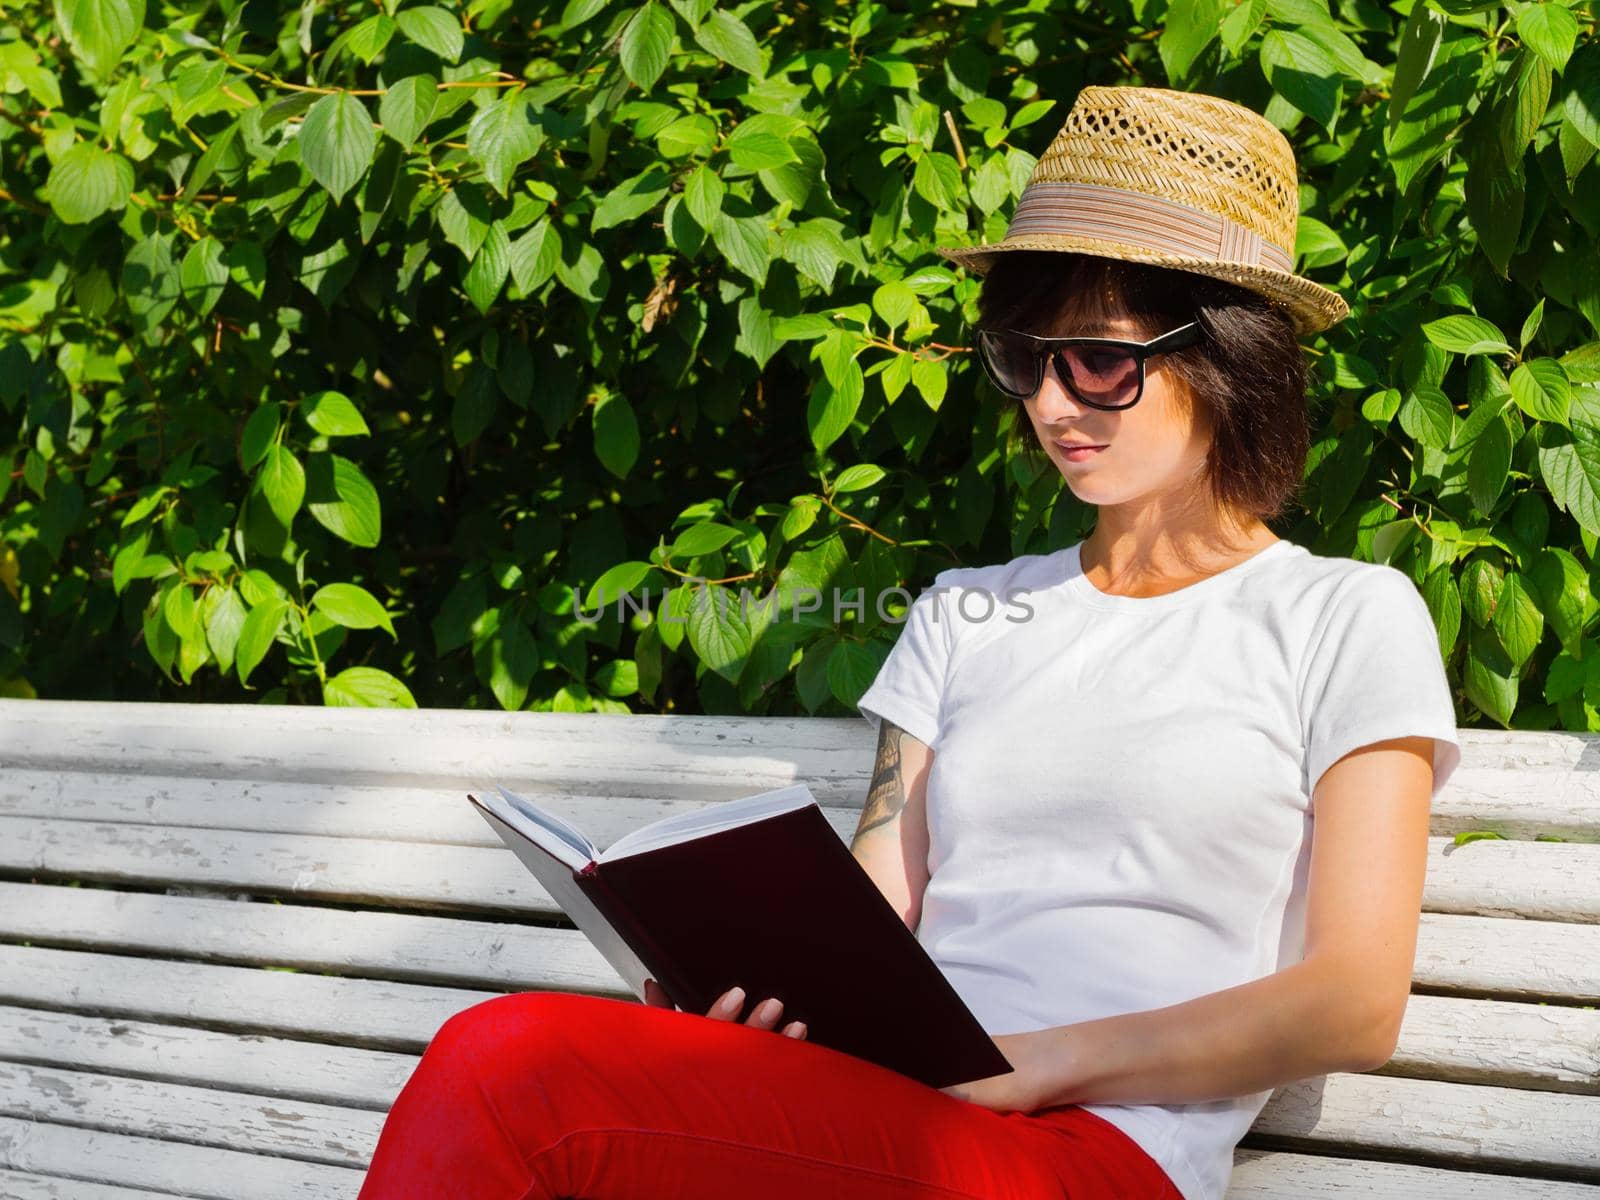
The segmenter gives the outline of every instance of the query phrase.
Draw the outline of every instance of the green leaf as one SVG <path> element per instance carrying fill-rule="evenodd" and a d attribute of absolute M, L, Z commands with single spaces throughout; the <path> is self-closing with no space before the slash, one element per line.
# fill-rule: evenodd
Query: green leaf
<path fill-rule="evenodd" d="M 629 78 L 645 93 L 649 92 L 666 67 L 675 37 L 675 28 L 671 14 L 653 0 L 647 0 L 628 22 L 621 35 L 620 56 L 623 68 Z"/>
<path fill-rule="evenodd" d="M 369 113 L 359 99 L 344 91 L 318 100 L 307 113 L 300 130 L 299 141 L 302 161 L 315 179 L 327 190 L 337 204 L 361 178 L 371 163 L 376 144 L 376 136 Z"/>
<path fill-rule="evenodd" d="M 1468 488 L 1474 507 L 1485 516 L 1492 515 L 1497 500 L 1506 483 L 1512 455 L 1511 436 L 1503 420 L 1497 418 L 1492 420 L 1472 444 L 1468 469 Z"/>
<path fill-rule="evenodd" d="M 1537 54 L 1553 71 L 1560 72 L 1565 68 L 1573 50 L 1579 30 L 1578 22 L 1570 10 L 1561 4 L 1552 2 L 1538 2 L 1524 6 L 1516 18 L 1517 33 L 1522 42 Z"/>
<path fill-rule="evenodd" d="M 247 471 L 254 469 L 257 464 L 261 462 L 276 439 L 281 423 L 280 405 L 269 401 L 255 409 L 245 423 L 240 442 L 240 459 L 242 467 Z"/>
<path fill-rule="evenodd" d="M 825 291 L 832 291 L 836 269 L 848 252 L 841 238 L 828 224 L 820 220 L 810 220 L 785 231 L 781 241 L 782 254 L 785 259 L 795 264 L 805 276 L 818 284 Z"/>
<path fill-rule="evenodd" d="M 463 277 L 463 288 L 481 315 L 487 312 L 499 294 L 510 268 L 510 246 L 502 223 L 496 220 L 489 228 L 487 235 Z"/>
<path fill-rule="evenodd" d="M 771 260 L 768 244 L 768 229 L 765 221 L 758 217 L 736 218 L 724 212 L 717 217 L 711 230 L 713 242 L 729 263 L 763 287 Z"/>
<path fill-rule="evenodd" d="M 734 164 L 747 171 L 767 170 L 798 161 L 799 157 L 789 140 L 765 129 L 740 126 L 729 138 L 726 148 Z"/>
<path fill-rule="evenodd" d="M 695 29 L 694 35 L 696 43 L 722 61 L 758 79 L 764 74 L 759 46 L 755 37 L 742 20 L 725 10 L 717 9 Z"/>
<path fill-rule="evenodd" d="M 653 568 L 649 562 L 630 561 L 618 564 L 604 572 L 591 586 L 583 603 L 583 608 L 591 612 L 598 607 L 610 607 L 641 584 Z"/>
<path fill-rule="evenodd" d="M 712 522 L 699 522 L 678 534 L 668 552 L 669 558 L 680 559 L 693 558 L 708 554 L 720 549 L 740 536 L 739 530 Z"/>
<path fill-rule="evenodd" d="M 704 584 L 694 588 L 685 628 L 691 647 L 706 667 L 731 683 L 737 681 L 751 650 L 752 638 L 749 624 L 736 599 L 721 585 Z"/>
<path fill-rule="evenodd" d="M 1509 354 L 1513 352 L 1499 329 L 1489 321 L 1474 315 L 1453 315 L 1425 323 L 1422 328 L 1425 337 L 1433 344 L 1445 350 L 1470 356 L 1480 354 Z"/>
<path fill-rule="evenodd" d="M 1568 428 L 1553 423 L 1538 426 L 1538 458 L 1540 472 L 1555 502 L 1592 535 L 1600 535 L 1600 430 L 1582 421 L 1573 421 Z"/>
<path fill-rule="evenodd" d="M 711 230 L 720 212 L 725 189 L 722 179 L 706 164 L 701 164 L 689 178 L 683 192 L 684 202 L 691 216 L 703 230 Z"/>
<path fill-rule="evenodd" d="M 280 444 L 273 444 L 267 450 L 258 476 L 262 492 L 279 523 L 288 528 L 299 510 L 305 495 L 305 473 L 300 463 L 288 448 Z"/>
<path fill-rule="evenodd" d="M 1169 6 L 1157 44 L 1157 49 L 1166 73 L 1176 87 L 1186 79 L 1193 64 L 1211 40 L 1217 36 L 1222 21 L 1230 6 L 1222 0 L 1177 0 Z"/>
<path fill-rule="evenodd" d="M 1449 399 L 1436 387 L 1422 383 L 1403 403 L 1399 411 L 1400 423 L 1405 432 L 1424 445 L 1440 449 L 1448 448 L 1451 442 L 1454 418 Z"/>
<path fill-rule="evenodd" d="M 1590 41 L 1578 49 L 1569 60 L 1563 73 L 1563 78 L 1567 89 L 1563 103 L 1564 116 L 1584 139 L 1592 146 L 1600 147 L 1600 42 Z"/>
<path fill-rule="evenodd" d="M 1591 600 L 1588 572 L 1569 551 L 1555 547 L 1546 547 L 1539 551 L 1530 573 L 1533 593 L 1557 637 L 1569 653 L 1575 653 L 1580 645 L 1586 616 Z"/>
<path fill-rule="evenodd" d="M 490 185 L 502 195 L 508 195 L 511 179 L 518 167 L 536 154 L 544 140 L 544 131 L 534 110 L 522 90 L 518 89 L 481 109 L 468 126 L 467 143 L 469 153 L 479 162 Z"/>
<path fill-rule="evenodd" d="M 396 637 L 391 617 L 380 602 L 367 590 L 355 584 L 341 582 L 321 586 L 312 597 L 311 604 L 333 621 L 346 628 L 359 630 L 381 628 Z"/>
<path fill-rule="evenodd" d="M 1522 52 L 1511 95 L 1501 103 L 1498 131 L 1502 151 L 1507 165 L 1519 163 L 1535 136 L 1546 115 L 1553 84 L 1551 68 L 1537 57 Z"/>
<path fill-rule="evenodd" d="M 370 548 L 379 545 L 382 529 L 380 500 L 376 489 L 357 464 L 337 454 L 317 453 L 308 457 L 306 491 L 307 507 L 312 518 L 333 534 L 352 545 Z"/>
<path fill-rule="evenodd" d="M 395 20 L 403 34 L 410 40 L 451 63 L 458 62 L 464 43 L 463 31 L 459 21 L 446 10 L 438 7 L 428 6 L 399 11 L 395 16 Z"/>
<path fill-rule="evenodd" d="M 1519 687 L 1514 667 L 1494 634 L 1485 630 L 1474 630 L 1469 637 L 1468 651 L 1463 670 L 1463 686 L 1467 697 L 1487 715 L 1507 728 L 1516 706 Z"/>
<path fill-rule="evenodd" d="M 513 243 L 510 248 L 510 271 L 517 288 L 525 295 L 539 287 L 551 276 L 560 258 L 561 244 L 559 233 L 547 220 L 542 219 Z"/>
<path fill-rule="evenodd" d="M 1568 423 L 1571 398 L 1571 388 L 1564 371 L 1556 360 L 1548 358 L 1537 358 L 1518 365 L 1510 377 L 1511 391 L 1517 405 L 1527 415 L 1537 420 L 1564 424 Z"/>
<path fill-rule="evenodd" d="M 312 429 L 328 436 L 361 436 L 370 434 L 369 427 L 352 401 L 345 395 L 336 391 L 326 390 L 311 394 L 304 399 L 301 406 L 301 414 Z"/>
<path fill-rule="evenodd" d="M 112 153 L 95 144 L 85 142 L 73 146 L 58 158 L 52 167 L 43 193 L 58 217 L 67 224 L 82 224 L 92 221 L 107 211 L 120 210 L 126 205 L 134 180 L 133 166 L 120 155 Z"/>
<path fill-rule="evenodd" d="M 807 422 L 813 445 L 819 453 L 824 453 L 849 427 L 854 418 L 864 394 L 864 378 L 858 364 L 852 361 L 843 372 L 840 385 L 835 386 L 825 378 L 814 383 L 807 407 Z"/>
<path fill-rule="evenodd" d="M 653 166 L 625 180 L 606 194 L 595 208 L 591 221 L 591 233 L 633 220 L 656 207 L 669 191 L 673 176 L 659 166 Z"/>
<path fill-rule="evenodd" d="M 216 238 L 207 236 L 192 244 L 185 255 L 179 272 L 180 284 L 186 298 L 197 314 L 203 317 L 208 315 L 219 299 L 230 278 L 228 268 L 224 260 L 224 246 Z"/>
<path fill-rule="evenodd" d="M 504 711 L 518 711 L 525 705 L 531 681 L 539 666 L 538 644 L 520 617 L 504 618 L 495 634 L 474 654 L 478 667 L 488 678 L 491 690 Z"/>
<path fill-rule="evenodd" d="M 1326 49 L 1303 34 L 1292 30 L 1272 29 L 1263 38 L 1259 54 L 1262 69 L 1275 90 L 1295 107 L 1330 131 L 1337 111 L 1340 88 L 1340 70 Z"/>
<path fill-rule="evenodd" d="M 250 609 L 240 628 L 235 651 L 235 667 L 241 685 L 247 684 L 250 676 L 268 652 L 283 626 L 290 608 L 287 602 L 279 600 L 269 600 Z"/>
<path fill-rule="evenodd" d="M 922 155 L 914 169 L 912 184 L 915 191 L 937 209 L 954 211 L 960 209 L 963 187 L 959 166 L 954 158 L 940 151 Z"/>
<path fill-rule="evenodd" d="M 498 405 L 498 385 L 493 370 L 483 363 L 477 363 L 469 372 L 454 400 L 451 416 L 452 434 L 458 446 L 465 446 L 476 440 L 490 426 Z"/>
<path fill-rule="evenodd" d="M 631 470 L 638 456 L 640 440 L 636 418 L 631 404 L 625 395 L 607 390 L 593 407 L 593 430 L 595 453 L 604 467 L 619 478 L 625 478 Z"/>
<path fill-rule="evenodd" d="M 343 37 L 347 39 L 346 45 L 365 65 L 370 65 L 394 35 L 396 24 L 386 13 L 378 13 L 350 29 Z"/>
<path fill-rule="evenodd" d="M 118 64 L 124 52 L 132 43 L 145 19 L 145 0 L 55 0 L 56 23 L 75 56 L 97 76 L 107 77 Z"/>
<path fill-rule="evenodd" d="M 236 589 L 229 587 L 213 587 L 207 594 L 205 610 L 205 638 L 221 672 L 227 675 L 233 668 L 237 648 L 247 616 L 247 610 Z"/>
<path fill-rule="evenodd" d="M 664 157 L 673 158 L 686 156 L 711 148 L 717 137 L 717 124 L 708 115 L 696 113 L 678 118 L 656 134 L 657 146 Z"/>
<path fill-rule="evenodd" d="M 159 326 L 171 312 L 179 296 L 179 279 L 171 255 L 170 236 L 157 234 L 146 238 L 135 244 L 126 256 L 121 274 L 121 282 L 124 298 L 137 329 L 147 332 Z"/>
<path fill-rule="evenodd" d="M 432 119 L 438 96 L 437 81 L 430 75 L 424 73 L 406 77 L 391 85 L 380 100 L 379 117 L 384 133 L 406 148 L 410 147 Z"/>
<path fill-rule="evenodd" d="M 1511 571 L 1506 574 L 1491 623 L 1514 667 L 1520 667 L 1533 653 L 1542 637 L 1544 621 L 1542 613 L 1535 602 L 1519 572 Z"/>
<path fill-rule="evenodd" d="M 876 288 L 872 297 L 872 307 L 892 330 L 905 323 L 917 304 L 916 294 L 900 280 L 892 280 Z"/>
<path fill-rule="evenodd" d="M 911 365 L 911 381 L 930 409 L 937 411 L 940 407 L 948 389 L 948 370 L 945 362 L 926 359 L 916 359 Z"/>
<path fill-rule="evenodd" d="M 835 699 L 845 706 L 852 708 L 869 687 L 881 668 L 886 656 L 886 650 L 881 642 L 866 643 L 842 639 L 834 645 L 827 658 L 826 675 L 829 689 Z"/>
<path fill-rule="evenodd" d="M 833 487 L 834 493 L 846 493 L 865 489 L 874 485 L 883 479 L 887 474 L 882 467 L 871 464 L 856 464 L 842 471 L 836 479 Z"/>
<path fill-rule="evenodd" d="M 412 694 L 402 681 L 381 669 L 364 666 L 353 666 L 345 669 L 325 682 L 323 686 L 323 699 L 326 706 L 339 706 L 416 709 L 417 705 Z"/>

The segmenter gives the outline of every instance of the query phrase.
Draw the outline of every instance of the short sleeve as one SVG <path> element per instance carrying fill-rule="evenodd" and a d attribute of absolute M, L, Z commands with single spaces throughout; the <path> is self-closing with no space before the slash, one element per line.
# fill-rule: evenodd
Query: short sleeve
<path fill-rule="evenodd" d="M 883 719 L 899 726 L 932 748 L 941 730 L 941 707 L 953 633 L 942 599 L 941 572 L 932 589 L 923 590 L 910 605 L 898 638 L 867 691 L 860 698 L 856 706 L 877 732 Z"/>
<path fill-rule="evenodd" d="M 1314 637 L 1302 686 L 1302 698 L 1308 787 L 1312 790 L 1328 768 L 1352 750 L 1378 741 L 1407 736 L 1433 737 L 1433 797 L 1437 796 L 1461 759 L 1454 706 L 1435 625 L 1420 592 L 1406 574 L 1385 564 L 1370 565 L 1335 594 L 1319 635 Z"/>

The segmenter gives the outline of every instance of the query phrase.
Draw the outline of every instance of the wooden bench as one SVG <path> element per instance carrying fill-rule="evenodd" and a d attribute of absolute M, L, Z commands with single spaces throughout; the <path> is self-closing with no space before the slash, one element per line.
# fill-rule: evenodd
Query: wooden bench
<path fill-rule="evenodd" d="M 0 701 L 0 1197 L 126 1200 L 176 1194 L 231 1200 L 354 1197 L 386 1111 L 431 1036 L 451 1013 L 498 993 L 545 988 L 627 996 L 624 986 L 463 799 L 466 788 L 497 777 L 573 815 L 602 845 L 660 814 L 803 780 L 849 839 L 874 756 L 870 726 L 858 719 L 762 719 Z M 1575 734 L 1464 732 L 1465 762 L 1436 805 L 1415 985 L 1397 1055 L 1379 1072 L 1302 1082 L 1278 1090 L 1238 1153 L 1232 1197 L 1600 1198 L 1600 739 Z M 1452 834 L 1480 828 L 1505 836 L 1455 845 Z"/>

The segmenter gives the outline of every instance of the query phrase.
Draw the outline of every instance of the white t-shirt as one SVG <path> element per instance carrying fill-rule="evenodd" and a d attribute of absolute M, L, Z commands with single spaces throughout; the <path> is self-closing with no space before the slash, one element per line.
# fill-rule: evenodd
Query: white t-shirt
<path fill-rule="evenodd" d="M 857 706 L 873 725 L 890 719 L 936 751 L 927 786 L 930 874 L 916 936 L 991 1035 L 1024 1032 L 1172 1005 L 1262 977 L 1302 959 L 1314 781 L 1341 756 L 1362 745 L 1407 734 L 1433 737 L 1434 795 L 1460 762 L 1455 713 L 1434 624 L 1412 579 L 1390 566 L 1322 556 L 1283 539 L 1230 568 L 1164 596 L 1107 595 L 1083 576 L 1077 546 L 989 566 L 945 569 L 915 600 L 890 655 Z M 1221 1200 L 1229 1183 L 1234 1149 L 1272 1093 L 1268 1091 L 1206 1104 L 1083 1105 L 1122 1129 L 1163 1167 L 1187 1200 Z"/>

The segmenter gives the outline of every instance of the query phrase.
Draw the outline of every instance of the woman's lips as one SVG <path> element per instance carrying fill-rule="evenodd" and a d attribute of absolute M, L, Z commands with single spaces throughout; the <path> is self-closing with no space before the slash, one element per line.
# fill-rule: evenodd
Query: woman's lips
<path fill-rule="evenodd" d="M 1063 451 L 1064 457 L 1070 462 L 1082 462 L 1091 459 L 1104 449 L 1105 445 L 1073 446 L 1057 442 L 1058 447 Z"/>

